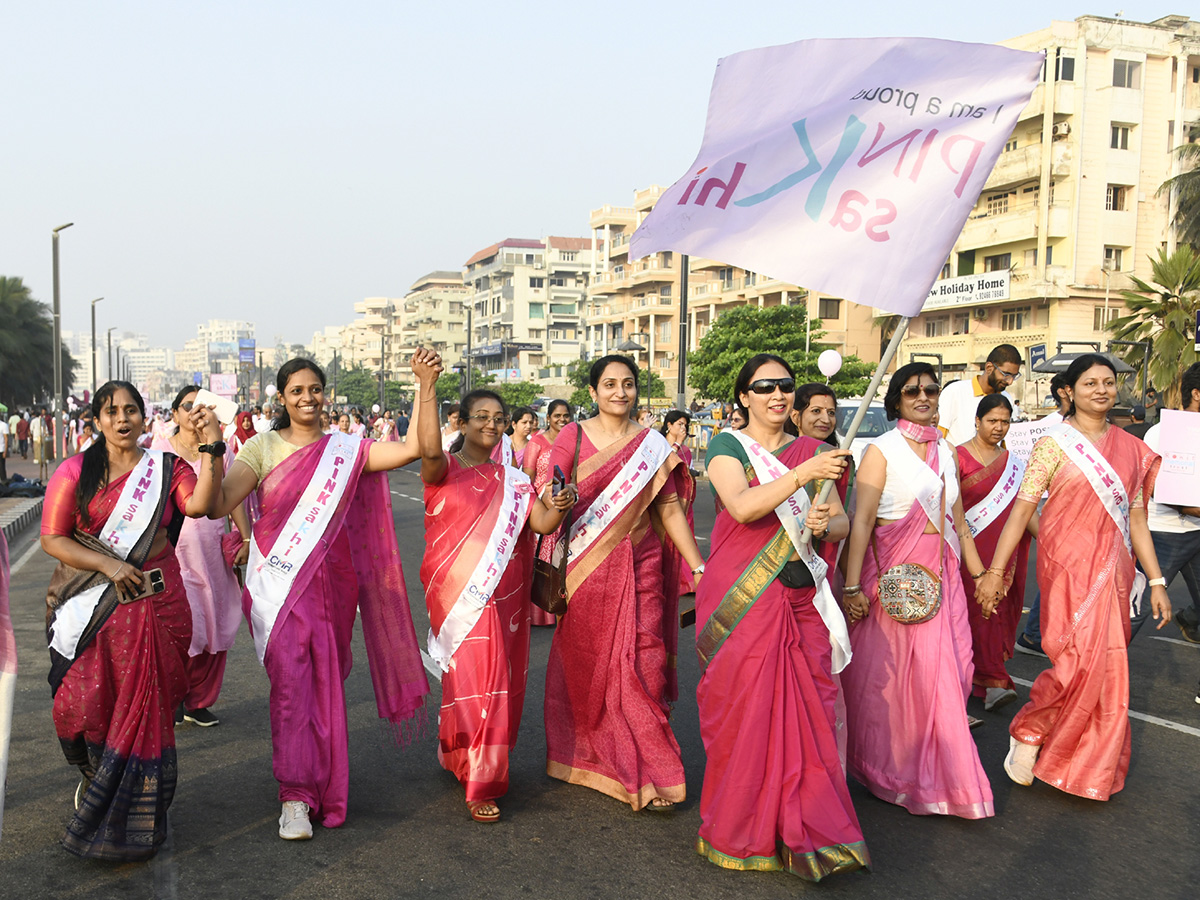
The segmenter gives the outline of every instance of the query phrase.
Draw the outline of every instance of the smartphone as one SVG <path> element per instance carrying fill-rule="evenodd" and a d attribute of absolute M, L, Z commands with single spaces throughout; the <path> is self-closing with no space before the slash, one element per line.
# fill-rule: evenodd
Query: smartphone
<path fill-rule="evenodd" d="M 219 422 L 223 425 L 227 425 L 233 422 L 238 412 L 238 405 L 231 399 L 221 397 L 202 387 L 193 397 L 193 403 L 213 407 Z"/>
<path fill-rule="evenodd" d="M 554 466 L 552 496 L 557 496 L 561 491 L 565 489 L 566 483 L 565 475 L 559 465 Z"/>

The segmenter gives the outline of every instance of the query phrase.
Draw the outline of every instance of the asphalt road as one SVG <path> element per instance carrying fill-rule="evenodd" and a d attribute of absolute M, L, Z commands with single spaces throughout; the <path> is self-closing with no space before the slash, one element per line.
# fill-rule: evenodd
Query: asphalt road
<path fill-rule="evenodd" d="M 0 898 L 222 898 L 551 897 L 561 900 L 616 897 L 763 898 L 816 890 L 831 896 L 906 898 L 1196 898 L 1200 860 L 1200 706 L 1193 702 L 1200 666 L 1200 646 L 1154 639 L 1144 630 L 1131 647 L 1131 709 L 1191 728 L 1190 733 L 1136 718 L 1133 722 L 1133 762 L 1125 790 L 1105 804 L 1070 797 L 1039 783 L 1026 789 L 1009 782 L 1000 765 L 1007 750 L 1007 725 L 1018 704 L 987 714 L 973 700 L 971 711 L 987 720 L 975 734 L 995 795 L 996 817 L 982 822 L 912 815 L 850 786 L 873 860 L 872 872 L 833 877 L 815 888 L 783 873 L 733 873 L 704 862 L 693 850 L 704 761 L 694 694 L 698 671 L 694 653 L 680 653 L 681 696 L 673 717 L 688 776 L 689 799 L 672 815 L 637 813 L 591 790 L 554 781 L 545 776 L 541 700 L 552 629 L 534 629 L 528 702 L 501 824 L 488 826 L 469 821 L 460 787 L 436 762 L 433 737 L 401 750 L 387 742 L 378 724 L 362 642 L 356 638 L 357 664 L 346 685 L 351 729 L 351 796 L 348 822 L 339 829 L 317 829 L 312 842 L 284 842 L 277 837 L 276 785 L 272 773 L 266 680 L 245 630 L 231 652 L 215 729 L 182 725 L 177 734 L 180 774 L 167 847 L 151 863 L 119 865 L 79 860 L 58 847 L 78 776 L 64 761 L 52 726 L 41 610 L 52 562 L 38 551 L 14 575 L 12 603 L 21 663 L 0 857 Z M 417 633 L 426 634 L 427 620 L 417 575 L 423 543 L 419 482 L 414 471 L 392 475 L 396 524 Z M 1009 664 L 1014 677 L 1031 682 L 1046 661 L 1021 655 Z M 704 487 L 696 516 L 699 535 L 708 536 L 714 515 Z M 12 549 L 17 563 L 34 537 L 31 529 Z M 1173 603 L 1187 598 L 1181 578 L 1172 591 Z M 1157 635 L 1179 638 L 1171 625 Z"/>

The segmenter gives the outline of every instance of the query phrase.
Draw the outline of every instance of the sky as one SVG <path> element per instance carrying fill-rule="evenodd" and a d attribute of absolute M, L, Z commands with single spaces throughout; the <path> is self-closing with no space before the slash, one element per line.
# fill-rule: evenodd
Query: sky
<path fill-rule="evenodd" d="M 634 190 L 679 179 L 699 149 L 714 66 L 719 58 L 741 50 L 811 38 L 909 35 L 981 42 L 1003 40 L 1086 14 L 1111 16 L 1119 9 L 1064 0 L 1016 0 L 984 7 L 942 0 L 913 4 L 864 0 L 855 6 L 807 0 L 539 2 L 287 2 L 44 0 L 5 4 L 0 12 L 0 108 L 9 124 L 0 148 L 0 275 L 22 277 L 38 300 L 52 301 L 51 231 L 73 221 L 59 237 L 62 328 L 87 332 L 91 299 L 97 298 L 97 329 L 145 332 L 153 344 L 177 348 L 211 317 L 256 321 L 259 342 L 309 343 L 314 331 L 354 320 L 353 304 L 367 296 L 402 297 L 417 278 L 436 269 L 458 269 L 475 251 L 507 237 L 587 236 L 589 211 L 606 203 L 630 206 Z M 1123 1 L 1124 19 L 1149 22 L 1187 6 Z"/>

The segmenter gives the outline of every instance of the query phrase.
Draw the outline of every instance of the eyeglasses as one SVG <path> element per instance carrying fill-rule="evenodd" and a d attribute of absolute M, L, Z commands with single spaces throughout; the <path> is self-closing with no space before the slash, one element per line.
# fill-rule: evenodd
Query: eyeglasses
<path fill-rule="evenodd" d="M 489 422 L 498 427 L 506 427 L 509 421 L 509 417 L 503 414 L 492 416 L 482 413 L 469 416 L 466 419 L 477 422 L 481 427 L 488 424 Z"/>
<path fill-rule="evenodd" d="M 938 396 L 941 389 L 939 385 L 935 384 L 927 384 L 923 386 L 915 385 L 906 385 L 901 388 L 901 394 L 907 398 L 911 399 L 915 398 L 923 391 L 926 398 L 934 398 Z"/>
<path fill-rule="evenodd" d="M 193 408 L 194 404 L 193 401 L 185 401 L 179 405 L 179 409 L 189 413 Z"/>
<path fill-rule="evenodd" d="M 778 388 L 784 393 L 794 393 L 796 384 L 795 379 L 791 377 L 783 377 L 781 378 L 771 378 L 759 379 L 753 382 L 748 386 L 748 390 L 753 393 L 762 395 L 771 394 Z"/>
<path fill-rule="evenodd" d="M 1005 382 L 1010 384 L 1020 377 L 1021 372 L 1013 373 L 1009 373 L 997 368 L 993 370 L 998 377 Z"/>

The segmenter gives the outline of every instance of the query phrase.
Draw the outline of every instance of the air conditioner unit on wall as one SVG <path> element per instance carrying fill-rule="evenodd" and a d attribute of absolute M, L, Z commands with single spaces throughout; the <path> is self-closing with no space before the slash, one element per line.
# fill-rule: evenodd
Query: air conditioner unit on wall
<path fill-rule="evenodd" d="M 1052 134 L 1056 137 L 1060 137 L 1069 135 L 1071 131 L 1069 123 L 1065 122 L 1053 124 Z"/>
<path fill-rule="evenodd" d="M 975 320 L 980 321 L 984 321 L 988 319 L 991 312 L 986 308 L 977 308 L 973 311 Z"/>

